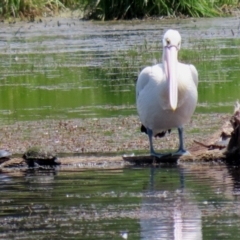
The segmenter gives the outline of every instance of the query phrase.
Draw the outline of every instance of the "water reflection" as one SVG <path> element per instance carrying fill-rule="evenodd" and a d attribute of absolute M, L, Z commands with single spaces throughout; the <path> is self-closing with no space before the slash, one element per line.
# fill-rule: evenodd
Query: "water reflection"
<path fill-rule="evenodd" d="M 202 228 L 201 211 L 198 206 L 197 202 L 190 198 L 185 187 L 184 180 L 185 176 L 183 169 L 179 168 L 179 185 L 170 192 L 167 190 L 160 191 L 159 187 L 155 187 L 155 182 L 154 176 L 159 169 L 151 168 L 150 180 L 149 189 L 146 193 L 141 207 L 141 215 L 144 217 L 140 219 L 141 229 L 141 239 L 155 239 L 153 240 L 161 239 L 171 239 L 178 240 L 189 239 L 202 240 Z"/>
<path fill-rule="evenodd" d="M 235 197 L 235 199 L 239 198 L 240 194 L 240 166 L 228 166 L 228 170 L 229 174 L 232 178 L 233 184 L 233 188 L 232 192 Z"/>
<path fill-rule="evenodd" d="M 42 171 L 38 171 L 30 170 L 31 171 L 27 171 L 25 175 L 25 180 L 27 184 L 30 191 L 42 191 L 42 194 L 45 195 L 49 195 L 54 188 L 54 183 L 55 177 L 57 173 L 55 170 Z"/>
<path fill-rule="evenodd" d="M 3 187 L 4 184 L 9 182 L 10 180 L 11 182 L 11 178 L 6 174 L 0 174 L 0 188 Z"/>
<path fill-rule="evenodd" d="M 34 237 L 39 239 L 55 237 L 55 238 L 78 239 L 172 239 L 176 240 L 189 239 L 238 239 L 240 232 L 239 226 L 240 222 L 239 187 L 239 167 L 227 166 L 220 164 L 213 165 L 205 164 L 199 165 L 193 164 L 178 166 L 162 166 L 158 168 L 139 168 L 107 170 L 92 170 L 79 172 L 53 171 L 41 171 L 21 173 L 10 172 L 0 174 L 1 195 L 0 202 L 0 239 L 14 239 L 20 236 L 24 239 L 30 239 Z"/>

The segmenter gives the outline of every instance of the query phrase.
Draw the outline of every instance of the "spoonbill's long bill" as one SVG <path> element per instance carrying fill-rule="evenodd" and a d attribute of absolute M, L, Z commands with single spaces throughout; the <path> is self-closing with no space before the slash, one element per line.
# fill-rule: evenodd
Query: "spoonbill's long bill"
<path fill-rule="evenodd" d="M 195 67 L 190 64 L 185 64 L 178 62 L 178 52 L 181 46 L 181 37 L 178 31 L 170 29 L 163 35 L 163 50 L 162 63 L 147 67 L 142 70 L 138 78 L 136 86 L 136 93 L 137 109 L 142 125 L 141 130 L 148 134 L 150 146 L 150 154 L 153 156 L 162 157 L 164 154 L 156 153 L 154 150 L 152 139 L 153 136 L 163 137 L 167 131 L 169 131 L 173 128 L 178 128 L 179 138 L 179 150 L 173 155 L 182 155 L 187 153 L 184 147 L 183 132 L 183 125 L 189 121 L 196 107 L 198 95 L 197 91 L 198 79 L 198 73 Z"/>

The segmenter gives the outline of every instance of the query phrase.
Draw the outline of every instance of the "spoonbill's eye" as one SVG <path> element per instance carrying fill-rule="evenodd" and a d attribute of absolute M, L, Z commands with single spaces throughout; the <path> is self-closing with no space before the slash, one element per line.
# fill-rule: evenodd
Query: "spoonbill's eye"
<path fill-rule="evenodd" d="M 170 41 L 167 37 L 166 42 L 168 46 L 170 43 Z"/>

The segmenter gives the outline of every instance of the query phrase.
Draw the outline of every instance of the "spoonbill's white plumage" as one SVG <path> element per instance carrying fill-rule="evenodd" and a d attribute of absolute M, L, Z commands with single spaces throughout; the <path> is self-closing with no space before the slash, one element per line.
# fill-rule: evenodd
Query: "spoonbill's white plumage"
<path fill-rule="evenodd" d="M 181 37 L 178 31 L 170 29 L 163 35 L 163 50 L 162 63 L 147 67 L 142 70 L 138 78 L 136 88 L 136 97 L 138 114 L 142 123 L 142 130 L 148 134 L 150 145 L 150 151 L 151 155 L 160 157 L 164 155 L 155 152 L 153 147 L 152 138 L 154 136 L 158 136 L 162 137 L 166 131 L 172 128 L 178 128 L 179 138 L 179 150 L 174 154 L 181 155 L 187 153 L 184 147 L 183 134 L 183 125 L 189 121 L 196 107 L 198 95 L 197 91 L 198 79 L 198 73 L 196 69 L 193 65 L 178 63 L 178 52 L 181 46 Z"/>

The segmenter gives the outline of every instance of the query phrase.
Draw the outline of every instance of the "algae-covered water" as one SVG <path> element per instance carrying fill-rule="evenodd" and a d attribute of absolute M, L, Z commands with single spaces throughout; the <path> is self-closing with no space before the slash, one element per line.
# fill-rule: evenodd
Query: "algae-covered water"
<path fill-rule="evenodd" d="M 45 19 L 41 22 L 8 24 L 0 22 L 0 122 L 7 125 L 1 128 L 1 148 L 8 148 L 20 152 L 32 145 L 52 146 L 59 151 L 81 152 L 97 150 L 100 154 L 106 151 L 148 150 L 147 138 L 136 134 L 139 128 L 135 106 L 135 81 L 142 67 L 161 61 L 161 40 L 163 32 L 168 28 L 178 29 L 182 36 L 182 46 L 179 57 L 182 62 L 194 64 L 199 72 L 199 100 L 193 120 L 188 127 L 190 137 L 201 131 L 206 135 L 213 128 L 220 128 L 217 124 L 223 113 L 232 113 L 234 103 L 239 97 L 239 19 L 235 17 L 214 19 L 181 19 L 154 21 L 98 22 L 88 22 L 65 18 Z M 162 166 L 158 168 L 117 167 L 113 170 L 82 170 L 78 168 L 74 170 L 14 171 L 7 169 L 0 173 L 0 239 L 7 239 L 197 239 L 239 239 L 239 171 L 237 167 L 232 167 L 217 163 L 210 164 L 189 164 L 169 166 Z M 169 146 L 168 141 L 162 141 L 164 148 Z M 176 143 L 171 143 L 170 147 L 174 147 Z M 211 122 L 207 116 L 211 116 Z"/>
<path fill-rule="evenodd" d="M 239 64 L 239 18 L 221 18 L 219 19 L 201 19 L 146 21 L 135 21 L 102 23 L 86 22 L 75 19 L 46 19 L 40 23 L 21 23 L 13 24 L 1 23 L 0 46 L 0 119 L 9 122 L 23 120 L 56 119 L 68 119 L 98 117 L 107 117 L 136 114 L 135 105 L 135 81 L 140 71 L 144 66 L 161 61 L 161 39 L 164 31 L 169 28 L 174 28 L 179 30 L 182 36 L 182 46 L 179 57 L 182 62 L 191 63 L 195 65 L 199 72 L 199 102 L 196 111 L 200 113 L 213 112 L 232 112 L 233 104 L 239 97 L 238 88 Z"/>

